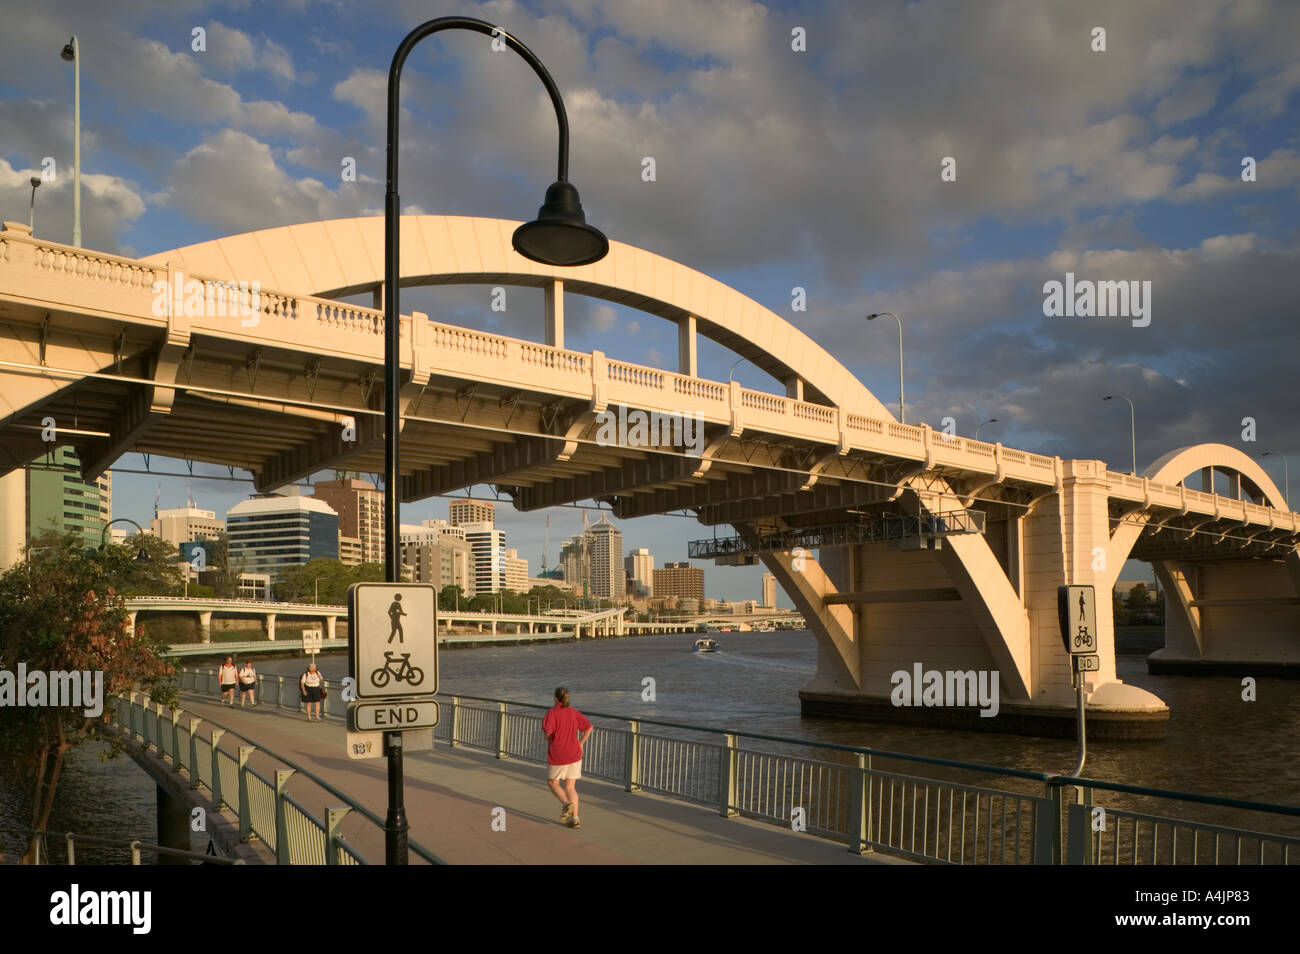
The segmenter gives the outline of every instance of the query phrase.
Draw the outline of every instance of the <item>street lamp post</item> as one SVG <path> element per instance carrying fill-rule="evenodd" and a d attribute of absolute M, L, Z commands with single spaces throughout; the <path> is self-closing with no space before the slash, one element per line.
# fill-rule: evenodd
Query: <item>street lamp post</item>
<path fill-rule="evenodd" d="M 1287 455 L 1273 452 L 1263 452 L 1262 457 L 1274 456 L 1282 459 L 1284 466 L 1284 499 L 1289 510 L 1289 469 Z"/>
<path fill-rule="evenodd" d="M 101 533 L 100 552 L 105 549 L 108 530 L 115 524 L 121 522 L 125 522 L 129 523 L 136 528 L 140 536 L 143 537 L 145 533 L 142 527 L 138 523 L 131 519 L 122 517 L 107 522 L 102 528 Z M 148 562 L 149 555 L 142 541 L 136 556 L 136 562 Z"/>
<path fill-rule="evenodd" d="M 68 43 L 62 48 L 61 59 L 74 63 L 74 217 L 72 243 L 74 247 L 81 248 L 81 201 L 80 178 L 80 59 L 78 38 L 74 34 Z"/>
<path fill-rule="evenodd" d="M 32 189 L 30 202 L 29 217 L 29 231 L 34 237 L 34 205 L 36 190 L 41 184 L 42 179 L 38 176 L 32 176 L 29 181 Z"/>
<path fill-rule="evenodd" d="M 998 418 L 991 418 L 977 425 L 975 433 L 975 440 L 978 441 L 980 428 L 989 424 L 999 423 Z"/>
<path fill-rule="evenodd" d="M 548 187 L 536 220 L 520 226 L 513 234 L 512 244 L 517 253 L 534 261 L 557 266 L 581 266 L 600 260 L 608 253 L 608 241 L 600 231 L 587 224 L 576 188 L 568 182 L 568 119 L 559 91 L 548 71 L 527 46 L 488 22 L 468 17 L 452 16 L 431 19 L 411 31 L 401 42 L 389 67 L 387 91 L 387 158 L 384 235 L 385 389 L 385 481 L 386 579 L 390 582 L 402 582 L 398 526 L 400 395 L 400 203 L 398 183 L 399 156 L 400 76 L 406 59 L 419 41 L 448 29 L 465 29 L 498 39 L 524 59 L 544 85 L 554 109 L 558 127 L 557 179 Z M 408 863 L 408 827 L 403 802 L 401 733 L 385 733 L 388 762 L 388 811 L 385 824 L 386 862 L 390 865 Z"/>
<path fill-rule="evenodd" d="M 894 319 L 898 326 L 899 336 L 899 395 L 900 423 L 905 424 L 904 378 L 903 373 L 903 337 L 901 321 L 894 313 L 873 313 L 866 316 L 868 321 L 881 317 L 889 317 Z"/>
<path fill-rule="evenodd" d="M 1135 427 L 1135 411 L 1134 404 L 1131 398 L 1123 395 L 1108 395 L 1103 398 L 1103 401 L 1109 401 L 1116 397 L 1126 400 L 1130 404 L 1131 432 L 1132 468 L 1131 472 L 1133 476 L 1137 476 L 1136 469 L 1136 450 Z"/>

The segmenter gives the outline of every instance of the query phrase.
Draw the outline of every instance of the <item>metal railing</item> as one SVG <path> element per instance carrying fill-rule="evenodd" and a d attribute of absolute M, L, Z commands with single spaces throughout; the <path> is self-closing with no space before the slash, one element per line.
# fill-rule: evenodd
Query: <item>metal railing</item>
<path fill-rule="evenodd" d="M 587 712 L 595 728 L 584 749 L 583 776 L 716 809 L 723 816 L 740 815 L 841 842 L 857 853 L 878 850 L 921 861 L 958 864 L 1127 864 L 1300 863 L 1300 808 L 1178 792 L 860 747 Z M 441 695 L 436 741 L 537 764 L 546 764 L 546 742 L 540 727 L 546 706 L 485 697 Z M 1237 817 L 1250 812 L 1294 827 L 1297 834 L 1265 833 L 1218 819 L 1176 818 L 1177 811 L 1203 805 Z M 215 672 L 182 669 L 182 687 L 217 692 Z M 1098 831 L 1094 799 L 1100 791 L 1125 800 L 1104 807 L 1105 826 Z M 342 718 L 347 712 L 339 691 L 327 693 L 324 712 Z M 283 696 L 285 676 L 261 677 Z M 1138 811 L 1138 803 L 1162 804 L 1164 813 Z M 291 707 L 300 706 L 295 684 Z"/>
<path fill-rule="evenodd" d="M 353 811 L 383 832 L 384 820 L 322 778 L 210 718 L 199 718 L 182 709 L 153 702 L 139 692 L 113 698 L 115 721 L 128 738 L 140 740 L 144 748 L 152 748 L 189 776 L 191 788 L 207 790 L 213 811 L 228 808 L 237 816 L 241 841 L 257 838 L 273 853 L 277 864 L 368 864 L 362 854 L 341 836 L 343 820 Z M 325 807 L 322 818 L 315 816 L 287 791 L 291 779 L 302 777 L 343 802 L 345 807 Z M 182 686 L 215 685 L 215 672 L 208 681 L 200 670 L 182 669 Z M 410 853 L 432 864 L 445 864 L 437 855 L 410 838 Z M 250 761 L 256 752 L 276 763 L 269 777 L 251 766 Z M 274 677 L 279 692 L 278 705 L 285 708 L 284 677 Z M 206 739 L 199 727 L 208 722 Z M 247 743 L 230 748 L 230 740 Z M 299 705 L 295 685 L 294 704 Z"/>
<path fill-rule="evenodd" d="M 62 839 L 64 847 L 64 864 L 76 865 L 76 843 L 129 850 L 130 865 L 137 866 L 142 864 L 142 853 L 149 853 L 161 857 L 177 858 L 206 864 L 227 865 L 241 865 L 245 863 L 242 859 L 236 859 L 210 854 L 155 845 L 134 839 L 113 839 L 68 832 L 58 832 L 41 829 L 0 827 L 0 834 L 17 834 L 27 839 L 35 838 L 32 864 L 56 864 L 46 838 Z"/>

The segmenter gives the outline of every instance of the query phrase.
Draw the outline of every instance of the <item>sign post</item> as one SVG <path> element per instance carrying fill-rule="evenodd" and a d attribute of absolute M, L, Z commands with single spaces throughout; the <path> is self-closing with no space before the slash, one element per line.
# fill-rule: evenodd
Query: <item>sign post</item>
<path fill-rule="evenodd" d="M 302 635 L 303 649 L 304 653 L 310 653 L 312 657 L 312 662 L 315 662 L 315 656 L 321 651 L 323 634 L 321 629 L 304 629 Z"/>
<path fill-rule="evenodd" d="M 1084 684 L 1083 672 L 1099 670 L 1097 615 L 1095 588 L 1089 585 L 1066 585 L 1058 587 L 1058 616 L 1061 635 L 1066 652 L 1070 655 L 1072 667 L 1072 684 L 1076 692 L 1078 751 L 1078 761 L 1070 776 L 1080 776 L 1086 759 L 1086 738 Z"/>
<path fill-rule="evenodd" d="M 388 759 L 388 811 L 386 819 L 386 859 L 389 864 L 407 864 L 408 823 L 405 816 L 403 790 L 403 731 L 430 729 L 437 721 L 437 704 L 432 699 L 438 688 L 436 587 L 429 583 L 354 583 L 348 591 L 349 647 L 350 674 L 354 680 L 357 701 L 349 704 L 348 721 L 351 732 L 382 732 L 383 753 Z M 350 746 L 364 746 L 364 739 L 350 737 L 349 754 L 353 757 L 366 757 Z"/>

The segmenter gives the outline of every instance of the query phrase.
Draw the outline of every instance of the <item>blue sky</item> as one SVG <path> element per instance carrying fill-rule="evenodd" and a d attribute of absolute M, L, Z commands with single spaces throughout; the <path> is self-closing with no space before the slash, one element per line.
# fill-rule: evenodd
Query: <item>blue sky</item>
<path fill-rule="evenodd" d="M 71 240 L 71 67 L 57 53 L 72 32 L 81 40 L 84 245 L 142 255 L 231 233 L 310 220 L 376 213 L 382 207 L 384 78 L 395 46 L 409 29 L 427 17 L 458 12 L 500 24 L 531 46 L 557 77 L 573 129 L 572 171 L 591 220 L 613 238 L 663 253 L 731 284 L 793 322 L 842 360 L 885 402 L 896 406 L 897 342 L 894 324 L 861 320 L 868 311 L 898 312 L 905 324 L 908 419 L 938 425 L 948 415 L 966 435 L 985 417 L 999 418 L 980 435 L 1036 451 L 1103 460 L 1127 470 L 1128 417 L 1102 394 L 1127 393 L 1137 404 L 1138 469 L 1174 447 L 1205 441 L 1227 442 L 1253 455 L 1300 451 L 1295 403 L 1300 107 L 1300 5 L 1284 2 L 991 2 L 759 3 L 748 0 L 537 0 L 533 2 L 92 2 L 33 5 L 0 38 L 0 216 L 26 221 L 30 175 L 52 156 L 61 174 L 37 193 L 37 234 Z M 427 212 L 529 218 L 553 174 L 554 123 L 525 64 L 466 32 L 427 42 L 410 58 L 403 87 L 403 204 Z M 568 346 L 672 368 L 676 329 L 651 315 L 570 299 Z M 1083 279 L 1152 281 L 1152 321 L 1044 318 L 1042 285 L 1070 270 Z M 506 314 L 489 312 L 486 287 L 404 292 L 403 305 L 499 332 L 541 339 L 541 294 L 514 290 Z M 649 545 L 659 561 L 685 558 L 685 541 L 711 532 L 684 518 L 646 518 L 623 526 L 627 546 Z M 143 520 L 151 513 L 158 479 L 119 475 L 115 513 Z M 707 567 L 711 596 L 757 597 L 757 571 Z M 510 543 L 537 564 L 544 517 L 506 511 Z M 201 506 L 223 512 L 250 488 L 197 478 L 189 482 Z M 725 380 L 734 355 L 706 345 L 700 373 Z M 551 555 L 580 522 L 577 510 L 552 515 Z M 403 520 L 445 515 L 445 500 L 404 507 Z M 745 362 L 735 375 L 747 387 L 780 388 Z M 184 502 L 185 480 L 164 479 L 163 506 Z M 792 287 L 807 289 L 808 311 L 791 311 Z M 342 158 L 356 159 L 358 181 L 340 180 Z M 1242 418 L 1257 420 L 1258 440 L 1242 442 Z M 640 179 L 643 157 L 656 158 L 656 181 Z M 956 159 L 956 181 L 940 179 L 943 157 Z M 1243 157 L 1257 161 L 1254 182 L 1241 179 Z M 152 468 L 183 472 L 184 464 L 153 459 Z M 191 49 L 196 27 L 206 31 L 206 50 Z M 1094 50 L 1094 28 L 1106 29 L 1106 50 Z M 806 50 L 791 49 L 794 30 L 804 30 Z"/>

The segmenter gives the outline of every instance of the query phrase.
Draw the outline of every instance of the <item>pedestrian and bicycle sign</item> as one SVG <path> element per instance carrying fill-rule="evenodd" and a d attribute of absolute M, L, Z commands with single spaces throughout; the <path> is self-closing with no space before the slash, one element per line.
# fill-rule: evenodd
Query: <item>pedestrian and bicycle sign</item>
<path fill-rule="evenodd" d="M 368 700 L 434 696 L 438 688 L 436 621 L 436 588 L 431 584 L 357 583 L 348 590 L 349 639 L 351 674 L 355 680 L 357 700 Z"/>
<path fill-rule="evenodd" d="M 1060 630 L 1066 652 L 1073 656 L 1098 654 L 1099 648 L 1095 590 L 1092 585 L 1065 585 L 1058 587 L 1058 611 Z"/>

